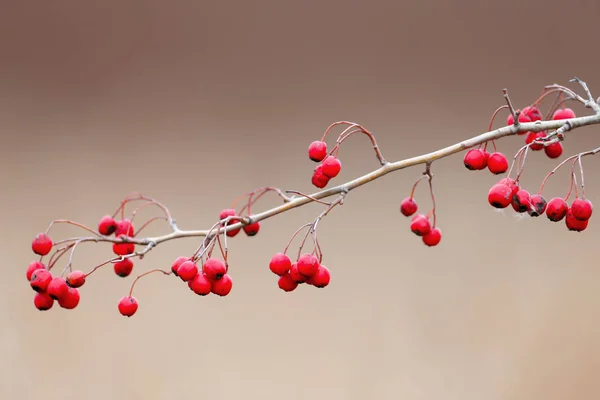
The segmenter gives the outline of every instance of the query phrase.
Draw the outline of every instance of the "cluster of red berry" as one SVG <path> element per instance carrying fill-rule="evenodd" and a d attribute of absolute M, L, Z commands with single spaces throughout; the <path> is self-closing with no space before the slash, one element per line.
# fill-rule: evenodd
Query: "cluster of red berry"
<path fill-rule="evenodd" d="M 312 178 L 312 183 L 315 187 L 320 188 L 326 187 L 330 180 L 338 175 L 341 170 L 341 162 L 335 155 L 328 155 L 327 144 L 322 141 L 315 141 L 310 144 L 308 151 L 309 158 L 313 161 L 320 163 L 315 167 Z"/>
<path fill-rule="evenodd" d="M 243 227 L 227 231 L 227 237 L 234 237 L 243 229 L 247 236 L 253 237 L 259 232 L 260 226 L 260 222 L 256 222 L 244 225 Z M 236 217 L 236 210 L 232 208 L 222 210 L 219 216 L 219 220 L 223 220 L 229 217 Z M 232 225 L 241 221 L 236 218 L 230 218 L 227 225 Z M 226 226 L 223 223 L 222 226 Z"/>
<path fill-rule="evenodd" d="M 431 224 L 429 215 L 419 214 L 415 214 L 419 207 L 412 196 L 404 199 L 401 203 L 400 210 L 403 215 L 407 217 L 413 216 L 410 225 L 410 230 L 416 235 L 422 238 L 423 243 L 429 246 L 436 246 L 441 240 L 441 230 Z"/>
<path fill-rule="evenodd" d="M 330 273 L 327 267 L 321 264 L 318 258 L 312 254 L 306 253 L 302 255 L 293 263 L 289 257 L 284 253 L 276 253 L 270 261 L 269 266 L 270 270 L 279 277 L 278 281 L 278 285 L 283 291 L 290 292 L 296 289 L 299 284 L 306 283 L 318 288 L 325 288 L 330 282 Z"/>
<path fill-rule="evenodd" d="M 126 218 L 117 221 L 112 217 L 108 215 L 102 217 L 98 225 L 98 231 L 101 235 L 110 236 L 114 234 L 116 238 L 123 237 L 134 237 L 134 227 L 132 221 Z M 130 258 L 126 258 L 114 264 L 114 272 L 121 277 L 126 277 L 130 275 L 134 266 L 133 262 Z M 122 242 L 124 243 L 113 243 L 113 251 L 116 255 L 125 256 L 132 254 L 135 250 L 135 245 L 131 243 Z"/>

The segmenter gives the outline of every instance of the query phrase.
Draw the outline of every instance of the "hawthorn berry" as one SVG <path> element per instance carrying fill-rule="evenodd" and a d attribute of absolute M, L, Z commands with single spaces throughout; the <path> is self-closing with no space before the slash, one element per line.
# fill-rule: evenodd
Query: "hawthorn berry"
<path fill-rule="evenodd" d="M 78 289 L 69 287 L 67 293 L 62 297 L 58 299 L 59 306 L 65 309 L 74 309 L 79 304 L 80 298 L 80 294 Z"/>
<path fill-rule="evenodd" d="M 503 178 L 497 183 L 499 184 L 508 185 L 511 190 L 511 196 L 515 194 L 519 190 L 519 186 L 517 182 L 514 180 L 510 178 Z"/>
<path fill-rule="evenodd" d="M 297 262 L 292 264 L 289 273 L 290 278 L 295 282 L 299 284 L 303 283 L 307 281 L 308 277 L 300 273 L 298 268 L 298 264 Z"/>
<path fill-rule="evenodd" d="M 497 152 L 493 152 L 495 153 L 490 154 L 487 161 L 487 166 L 490 172 L 494 174 L 502 174 L 508 170 L 508 161 L 506 157 L 503 153 Z"/>
<path fill-rule="evenodd" d="M 48 293 L 44 292 L 40 292 L 35 294 L 34 299 L 34 304 L 37 309 L 41 311 L 45 311 L 51 309 L 54 303 L 54 300 Z"/>
<path fill-rule="evenodd" d="M 319 265 L 317 272 L 307 279 L 306 283 L 318 288 L 323 288 L 329 285 L 331 277 L 330 276 L 330 272 L 327 267 L 323 265 Z"/>
<path fill-rule="evenodd" d="M 236 215 L 236 213 L 235 209 L 225 209 L 220 212 L 219 219 L 222 221 L 228 217 L 232 217 Z M 235 237 L 241 230 L 241 228 L 237 228 L 239 229 L 230 230 L 226 233 L 228 237 Z M 240 222 L 240 220 L 236 218 L 231 218 L 227 223 L 228 227 L 239 222 Z M 225 227 L 225 222 L 221 222 L 221 226 Z"/>
<path fill-rule="evenodd" d="M 549 146 L 545 146 L 544 149 L 546 156 L 550 158 L 550 159 L 554 159 L 559 157 L 561 156 L 563 151 L 563 147 L 561 143 L 559 142 L 555 142 L 557 143 L 550 144 Z"/>
<path fill-rule="evenodd" d="M 404 199 L 401 203 L 400 210 L 403 215 L 407 217 L 411 216 L 412 215 L 418 210 L 418 206 L 417 204 L 412 197 L 409 197 Z"/>
<path fill-rule="evenodd" d="M 566 221 L 566 225 L 569 231 L 581 232 L 587 228 L 589 221 L 590 220 L 580 220 L 575 218 L 570 208 L 567 212 L 565 220 Z"/>
<path fill-rule="evenodd" d="M 533 106 L 528 106 L 523 108 L 522 113 L 527 116 L 530 120 L 531 122 L 535 122 L 543 119 L 543 116 L 541 112 L 537 107 Z"/>
<path fill-rule="evenodd" d="M 256 222 L 243 226 L 243 229 L 246 234 L 246 235 L 251 237 L 256 235 L 258 232 L 260 228 L 260 222 L 256 221 L 258 222 Z"/>
<path fill-rule="evenodd" d="M 532 196 L 531 197 L 530 201 L 531 205 L 530 209 L 528 210 L 528 214 L 533 217 L 537 217 L 541 215 L 545 212 L 547 204 L 546 200 L 545 199 L 542 195 L 538 194 Z"/>
<path fill-rule="evenodd" d="M 45 292 L 53 278 L 51 272 L 45 269 L 39 269 L 34 271 L 31 277 L 30 284 L 33 289 L 37 292 Z"/>
<path fill-rule="evenodd" d="M 464 157 L 463 162 L 466 168 L 470 170 L 484 170 L 487 166 L 489 154 L 482 149 L 472 149 L 466 152 Z"/>
<path fill-rule="evenodd" d="M 330 179 L 330 178 L 323 173 L 323 169 L 322 165 L 318 165 L 315 169 L 313 173 L 313 175 L 311 181 L 314 186 L 321 189 L 326 187 Z"/>
<path fill-rule="evenodd" d="M 292 263 L 290 258 L 286 254 L 282 253 L 276 253 L 271 259 L 269 265 L 269 269 L 275 274 L 279 276 L 283 276 L 287 274 L 291 267 Z"/>
<path fill-rule="evenodd" d="M 423 243 L 430 247 L 435 246 L 441 241 L 441 232 L 439 228 L 433 228 L 426 234 L 422 236 L 422 239 Z"/>
<path fill-rule="evenodd" d="M 47 234 L 43 233 L 39 233 L 39 234 L 35 236 L 34 240 L 32 242 L 32 249 L 34 253 L 43 256 L 47 255 L 52 249 L 53 243 L 51 239 Z"/>
<path fill-rule="evenodd" d="M 286 292 L 290 292 L 294 290 L 298 287 L 298 283 L 292 279 L 290 273 L 287 273 L 281 276 L 280 276 L 278 280 L 278 284 L 279 288 Z"/>
<path fill-rule="evenodd" d="M 552 119 L 555 120 L 561 120 L 575 118 L 576 116 L 575 112 L 570 108 L 558 108 L 553 114 Z"/>
<path fill-rule="evenodd" d="M 66 278 L 66 282 L 69 287 L 73 288 L 77 288 L 81 287 L 85 283 L 86 275 L 82 271 L 78 270 L 69 273 Z"/>
<path fill-rule="evenodd" d="M 417 214 L 412 218 L 410 226 L 411 231 L 418 236 L 424 236 L 431 231 L 431 227 L 429 219 L 425 215 L 421 214 Z"/>
<path fill-rule="evenodd" d="M 199 272 L 193 279 L 189 281 L 189 286 L 192 291 L 198 295 L 205 296 L 211 293 L 212 285 L 211 280 L 207 278 L 205 274 Z"/>
<path fill-rule="evenodd" d="M 527 190 L 521 189 L 516 192 L 512 197 L 512 201 L 511 203 L 514 210 L 519 213 L 524 213 L 531 209 L 531 198 L 530 194 Z"/>
<path fill-rule="evenodd" d="M 327 155 L 327 144 L 322 141 L 313 141 L 310 145 L 308 150 L 309 158 L 313 161 L 317 162 L 321 162 Z"/>
<path fill-rule="evenodd" d="M 317 257 L 309 253 L 305 253 L 298 258 L 297 265 L 298 272 L 304 276 L 309 277 L 315 274 L 318 270 L 320 264 Z"/>
<path fill-rule="evenodd" d="M 333 156 L 327 156 L 323 161 L 321 165 L 322 167 L 322 173 L 330 179 L 336 177 L 339 173 L 341 169 L 341 163 L 337 157 Z"/>
<path fill-rule="evenodd" d="M 46 290 L 47 293 L 52 299 L 57 300 L 66 295 L 68 291 L 68 287 L 65 279 L 61 277 L 54 277 L 49 284 Z"/>
<path fill-rule="evenodd" d="M 530 147 L 531 150 L 536 151 L 542 150 L 545 146 L 541 143 L 533 143 L 536 139 L 540 139 L 546 137 L 546 135 L 544 131 L 539 131 L 541 132 L 530 132 L 527 137 L 525 143 L 527 144 L 531 144 Z"/>
<path fill-rule="evenodd" d="M 576 198 L 572 203 L 570 207 L 570 211 L 575 219 L 583 221 L 589 220 L 591 218 L 593 209 L 592 204 L 589 200 L 581 198 Z"/>
<path fill-rule="evenodd" d="M 133 269 L 134 265 L 131 259 L 127 258 L 114 264 L 114 270 L 115 274 L 121 277 L 126 277 L 130 275 Z"/>
<path fill-rule="evenodd" d="M 196 263 L 189 259 L 186 261 L 182 262 L 179 266 L 177 270 L 177 274 L 182 280 L 186 282 L 190 280 L 195 277 L 198 272 L 198 268 Z"/>
<path fill-rule="evenodd" d="M 513 192 L 512 188 L 507 184 L 497 183 L 489 190 L 488 195 L 488 200 L 489 204 L 496 208 L 501 209 L 508 207 L 512 202 Z"/>
<path fill-rule="evenodd" d="M 548 219 L 554 222 L 558 222 L 562 220 L 566 215 L 568 211 L 569 207 L 565 200 L 559 197 L 555 197 L 548 202 L 546 208 L 546 215 Z"/>
<path fill-rule="evenodd" d="M 120 299 L 118 306 L 118 310 L 123 316 L 130 317 L 135 314 L 138 308 L 138 303 L 135 297 L 131 296 L 125 296 Z"/>
<path fill-rule="evenodd" d="M 232 288 L 232 280 L 229 274 L 224 274 L 221 279 L 217 280 L 211 281 L 211 292 L 217 295 L 222 296 L 227 296 L 230 292 Z"/>
<path fill-rule="evenodd" d="M 171 267 L 171 270 L 175 276 L 178 276 L 177 271 L 180 265 L 184 262 L 190 260 L 190 258 L 188 257 L 180 256 L 174 261 Z"/>
<path fill-rule="evenodd" d="M 31 281 L 32 274 L 36 271 L 42 269 L 46 269 L 46 267 L 42 262 L 38 261 L 32 261 L 29 265 L 26 271 L 26 277 L 28 281 Z"/>
<path fill-rule="evenodd" d="M 102 217 L 98 225 L 98 231 L 101 235 L 108 236 L 109 236 L 116 232 L 117 228 L 117 224 L 113 217 L 109 215 L 105 215 L 107 216 Z"/>
<path fill-rule="evenodd" d="M 134 228 L 132 222 L 128 219 L 122 219 L 124 220 L 117 221 L 116 224 L 115 235 L 118 237 L 122 235 L 124 236 L 133 237 L 134 235 Z"/>
<path fill-rule="evenodd" d="M 227 268 L 226 264 L 222 260 L 215 258 L 208 258 L 204 264 L 202 270 L 209 280 L 220 280 L 227 272 Z"/>
<path fill-rule="evenodd" d="M 135 245 L 132 243 L 123 242 L 119 243 L 113 243 L 113 252 L 117 255 L 123 256 L 128 255 L 134 253 L 135 249 Z"/>

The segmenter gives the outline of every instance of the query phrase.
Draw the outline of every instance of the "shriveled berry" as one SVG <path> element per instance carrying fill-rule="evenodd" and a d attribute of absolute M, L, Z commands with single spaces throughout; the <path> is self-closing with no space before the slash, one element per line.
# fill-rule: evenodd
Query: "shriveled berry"
<path fill-rule="evenodd" d="M 527 190 L 521 189 L 514 194 L 512 198 L 512 206 L 515 211 L 519 213 L 525 213 L 531 209 L 531 198 L 530 194 Z"/>
<path fill-rule="evenodd" d="M 313 173 L 313 175 L 311 181 L 314 186 L 321 189 L 327 186 L 328 182 L 329 182 L 330 178 L 323 173 L 323 169 L 322 165 L 318 165 L 315 169 Z"/>
<path fill-rule="evenodd" d="M 318 258 L 311 254 L 307 253 L 300 256 L 297 262 L 297 267 L 299 272 L 303 275 L 308 277 L 314 275 L 318 270 L 320 264 Z"/>
<path fill-rule="evenodd" d="M 431 225 L 429 219 L 425 215 L 421 214 L 417 214 L 412 218 L 410 226 L 411 231 L 418 236 L 424 236 L 429 233 L 431 229 Z"/>
<path fill-rule="evenodd" d="M 221 279 L 212 281 L 211 284 L 211 292 L 217 295 L 222 296 L 227 296 L 230 292 L 232 288 L 232 280 L 229 274 L 224 274 Z"/>
<path fill-rule="evenodd" d="M 191 280 L 189 282 L 189 286 L 192 291 L 198 295 L 205 296 L 211 293 L 212 284 L 210 280 L 204 274 L 200 272 Z"/>
<path fill-rule="evenodd" d="M 44 292 L 40 292 L 35 294 L 34 299 L 34 304 L 37 309 L 41 311 L 45 311 L 51 309 L 54 303 L 54 300 L 48 293 Z"/>
<path fill-rule="evenodd" d="M 576 116 L 575 112 L 570 108 L 558 108 L 553 114 L 552 119 L 555 120 L 561 120 L 575 118 Z"/>
<path fill-rule="evenodd" d="M 292 263 L 290 258 L 286 254 L 282 253 L 276 253 L 271 259 L 269 264 L 269 268 L 273 273 L 277 275 L 282 276 L 288 273 L 291 267 Z"/>
<path fill-rule="evenodd" d="M 589 221 L 590 220 L 580 220 L 575 218 L 572 213 L 571 209 L 569 209 L 566 215 L 565 219 L 567 228 L 571 231 L 581 232 L 587 228 Z"/>
<path fill-rule="evenodd" d="M 464 157 L 463 162 L 466 168 L 470 170 L 482 170 L 486 168 L 488 160 L 489 154 L 482 149 L 471 149 L 466 153 Z"/>
<path fill-rule="evenodd" d="M 26 271 L 26 277 L 28 281 L 31 281 L 32 274 L 36 271 L 42 269 L 46 269 L 46 265 L 39 261 L 32 261 L 28 266 L 27 270 Z"/>
<path fill-rule="evenodd" d="M 126 277 L 130 275 L 132 271 L 134 266 L 133 261 L 129 258 L 127 258 L 114 264 L 114 270 L 115 274 L 121 277 Z"/>
<path fill-rule="evenodd" d="M 66 278 L 66 282 L 68 286 L 73 288 L 77 288 L 81 287 L 85 283 L 86 275 L 81 271 L 77 270 L 69 273 Z"/>
<path fill-rule="evenodd" d="M 190 280 L 195 277 L 198 272 L 198 268 L 195 262 L 191 261 L 192 260 L 187 260 L 180 264 L 179 268 L 177 270 L 177 274 L 182 280 L 186 282 Z"/>
<path fill-rule="evenodd" d="M 400 210 L 403 215 L 407 217 L 413 215 L 418 209 L 418 208 L 417 204 L 412 197 L 409 197 L 404 199 L 401 203 Z"/>
<path fill-rule="evenodd" d="M 236 212 L 235 209 L 225 209 L 220 212 L 219 219 L 222 221 L 227 218 L 230 217 L 236 216 Z M 230 230 L 226 233 L 228 237 L 234 237 L 241 231 L 241 227 L 236 229 Z M 239 222 L 240 222 L 240 220 L 236 218 L 231 218 L 227 223 L 228 227 Z M 225 227 L 225 222 L 222 222 L 221 221 L 221 226 Z"/>
<path fill-rule="evenodd" d="M 298 269 L 298 263 L 293 263 L 291 266 L 289 273 L 290 278 L 295 282 L 299 284 L 303 283 L 307 281 L 308 277 L 300 273 Z"/>
<path fill-rule="evenodd" d="M 333 178 L 337 176 L 341 169 L 341 163 L 337 157 L 333 156 L 329 156 L 323 160 L 322 164 L 322 173 L 329 178 Z"/>
<path fill-rule="evenodd" d="M 122 243 L 113 243 L 113 251 L 116 255 L 125 256 L 123 255 L 128 255 L 134 253 L 135 249 L 135 245 L 132 243 L 120 242 Z"/>
<path fill-rule="evenodd" d="M 260 222 L 253 222 L 255 223 L 248 224 L 244 226 L 243 225 L 243 229 L 246 234 L 246 235 L 251 237 L 256 235 L 259 231 L 260 227 Z"/>
<path fill-rule="evenodd" d="M 227 267 L 224 261 L 216 258 L 210 258 L 205 261 L 203 268 L 203 272 L 207 277 L 208 279 L 213 280 L 220 280 L 227 272 Z"/>
<path fill-rule="evenodd" d="M 135 297 L 131 296 L 125 296 L 121 298 L 118 304 L 118 309 L 120 313 L 124 316 L 129 317 L 133 316 L 136 312 L 138 308 L 138 303 Z"/>
<path fill-rule="evenodd" d="M 547 204 L 546 211 L 546 215 L 548 219 L 554 222 L 558 222 L 562 220 L 566 215 L 569 208 L 568 205 L 564 199 L 557 197 L 551 199 Z"/>
<path fill-rule="evenodd" d="M 547 204 L 546 200 L 545 199 L 542 195 L 538 194 L 532 196 L 531 197 L 530 201 L 531 205 L 530 209 L 528 211 L 529 215 L 533 217 L 537 217 L 541 215 L 545 212 Z"/>
<path fill-rule="evenodd" d="M 322 141 L 313 141 L 310 145 L 308 151 L 309 157 L 312 161 L 319 162 L 323 160 L 327 155 L 327 144 Z"/>
<path fill-rule="evenodd" d="M 553 159 L 557 158 L 561 156 L 563 152 L 563 148 L 562 143 L 558 142 L 544 147 L 545 154 L 546 154 L 548 158 Z"/>
<path fill-rule="evenodd" d="M 98 225 L 98 232 L 102 235 L 107 236 L 111 235 L 116 232 L 117 228 L 117 224 L 113 217 L 109 215 L 105 215 L 107 216 L 102 217 Z"/>
<path fill-rule="evenodd" d="M 43 269 L 38 270 L 34 271 L 31 277 L 30 284 L 33 289 L 37 292 L 45 292 L 48 286 L 53 279 L 52 275 L 49 270 Z"/>
<path fill-rule="evenodd" d="M 78 289 L 69 287 L 66 295 L 58 299 L 58 302 L 61 307 L 65 309 L 74 309 L 79 304 L 80 298 L 80 294 Z"/>
<path fill-rule="evenodd" d="M 585 221 L 591 218 L 592 214 L 593 208 L 591 201 L 581 198 L 576 198 L 572 203 L 570 209 L 573 216 L 575 218 L 582 221 Z"/>
<path fill-rule="evenodd" d="M 34 253 L 42 256 L 47 255 L 51 251 L 53 244 L 52 240 L 47 234 L 43 233 L 39 233 L 32 242 L 32 249 Z"/>
<path fill-rule="evenodd" d="M 422 239 L 423 243 L 430 247 L 435 246 L 441 241 L 441 232 L 439 228 L 432 228 L 427 234 L 422 236 Z"/>
<path fill-rule="evenodd" d="M 546 133 L 543 131 L 539 131 L 541 132 L 530 132 L 527 137 L 525 143 L 527 144 L 531 144 L 530 147 L 531 150 L 536 151 L 542 150 L 545 146 L 541 143 L 533 143 L 536 139 L 540 139 L 546 137 Z"/>
<path fill-rule="evenodd" d="M 134 235 L 134 228 L 132 222 L 128 219 L 122 219 L 124 220 L 117 221 L 116 224 L 115 235 L 118 237 L 122 235 L 124 236 L 133 237 Z"/>
<path fill-rule="evenodd" d="M 54 277 L 49 284 L 46 290 L 47 293 L 52 299 L 57 300 L 66 295 L 68 291 L 68 287 L 66 282 L 64 278 L 60 277 Z"/>
<path fill-rule="evenodd" d="M 309 277 L 306 283 L 318 288 L 323 288 L 329 285 L 331 277 L 330 276 L 330 271 L 324 265 L 320 265 L 316 273 Z"/>
<path fill-rule="evenodd" d="M 491 187 L 488 193 L 488 200 L 489 204 L 496 208 L 501 209 L 508 207 L 512 203 L 513 192 L 510 186 L 506 184 L 502 184 L 498 183 Z"/>
<path fill-rule="evenodd" d="M 495 152 L 491 154 L 490 153 L 487 163 L 488 168 L 491 173 L 496 174 L 502 174 L 508 170 L 508 161 L 506 157 L 503 153 Z"/>
<path fill-rule="evenodd" d="M 290 292 L 294 290 L 298 287 L 298 283 L 294 281 L 289 273 L 287 273 L 281 276 L 280 276 L 278 280 L 278 284 L 279 288 L 286 292 Z"/>

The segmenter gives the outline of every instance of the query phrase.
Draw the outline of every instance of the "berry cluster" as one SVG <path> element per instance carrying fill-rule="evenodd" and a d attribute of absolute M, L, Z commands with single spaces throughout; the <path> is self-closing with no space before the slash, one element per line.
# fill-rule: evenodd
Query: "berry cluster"
<path fill-rule="evenodd" d="M 410 225 L 410 230 L 416 235 L 422 238 L 424 244 L 431 247 L 438 245 L 441 240 L 441 230 L 430 223 L 430 215 L 418 214 L 414 214 L 418 211 L 418 206 L 412 196 L 404 199 L 401 203 L 400 210 L 403 215 L 407 217 L 413 216 Z"/>
<path fill-rule="evenodd" d="M 331 155 L 327 155 L 327 144 L 322 141 L 315 141 L 310 144 L 308 152 L 310 160 L 320 163 L 314 169 L 312 180 L 312 184 L 318 188 L 322 188 L 326 187 L 330 180 L 338 175 L 341 170 L 341 161 L 335 156 Z"/>
<path fill-rule="evenodd" d="M 316 256 L 308 253 L 302 254 L 293 264 L 289 257 L 284 253 L 275 253 L 270 261 L 269 266 L 270 270 L 279 277 L 278 282 L 279 288 L 286 292 L 290 292 L 296 289 L 298 285 L 304 283 L 319 288 L 323 288 L 329 285 L 330 281 L 330 273 L 327 267 L 322 264 Z"/>
<path fill-rule="evenodd" d="M 116 238 L 134 237 L 134 226 L 131 220 L 124 218 L 120 220 L 115 220 L 111 215 L 107 215 L 102 217 L 98 225 L 98 231 L 101 235 L 110 237 L 113 233 Z M 126 277 L 130 275 L 134 268 L 134 264 L 130 256 L 115 263 L 114 264 L 114 273 L 121 277 Z M 112 248 L 114 253 L 119 256 L 129 256 L 135 252 L 135 244 L 127 242 L 123 242 L 121 243 L 113 243 Z"/>

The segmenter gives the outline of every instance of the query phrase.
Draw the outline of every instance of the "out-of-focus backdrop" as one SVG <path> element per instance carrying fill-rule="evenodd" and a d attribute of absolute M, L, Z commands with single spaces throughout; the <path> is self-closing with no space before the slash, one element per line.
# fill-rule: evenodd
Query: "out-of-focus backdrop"
<path fill-rule="evenodd" d="M 352 120 L 372 129 L 389 161 L 415 156 L 486 131 L 492 111 L 504 103 L 501 90 L 506 87 L 519 108 L 535 100 L 546 84 L 567 83 L 574 75 L 586 80 L 597 97 L 600 93 L 597 29 L 600 6 L 596 1 L 557 2 L 387 1 L 252 2 L 160 1 L 115 2 L 4 2 L 0 16 L 0 175 L 2 212 L 0 302 L 0 398 L 8 400 L 47 399 L 357 399 L 532 400 L 597 399 L 600 395 L 600 270 L 597 257 L 600 222 L 593 217 L 585 233 L 574 233 L 544 218 L 515 218 L 513 211 L 496 212 L 485 202 L 488 189 L 499 177 L 464 169 L 461 154 L 433 164 L 442 243 L 429 249 L 408 229 L 408 220 L 399 214 L 399 205 L 423 170 L 416 168 L 394 173 L 350 193 L 345 204 L 324 219 L 319 228 L 325 263 L 333 274 L 327 289 L 303 288 L 283 294 L 267 267 L 271 255 L 282 250 L 297 227 L 313 219 L 324 207 L 314 204 L 265 221 L 257 237 L 238 236 L 229 242 L 233 292 L 226 298 L 194 296 L 180 279 L 153 275 L 141 280 L 134 293 L 141 307 L 131 320 L 117 313 L 117 302 L 128 290 L 133 278 L 117 278 L 109 267 L 92 275 L 82 290 L 80 306 L 69 313 L 57 306 L 43 314 L 32 306 L 33 293 L 25 279 L 32 238 L 56 218 L 68 218 L 93 226 L 129 192 L 138 190 L 167 204 L 183 229 L 208 228 L 239 194 L 267 185 L 313 193 L 310 179 L 314 167 L 305 150 L 333 121 Z M 378 167 L 366 138 L 356 136 L 345 142 L 340 153 L 344 170 L 332 183 L 352 179 Z M 154 267 L 168 268 L 175 257 L 191 253 L 199 243 L 195 238 L 162 244 L 136 265 L 134 275 Z M 522 184 L 536 192 L 544 175 L 558 163 L 538 153 L 529 156 Z M 74 257 L 74 267 L 87 271 L 111 255 L 110 245 L 82 245 Z M 599 127 L 590 127 L 568 134 L 565 156 L 599 146 Z M 600 159 L 589 158 L 584 161 L 588 197 L 600 205 Z M 568 170 L 550 179 L 545 195 L 564 196 L 568 187 Z M 510 157 L 523 144 L 520 136 L 496 144 Z M 76 228 L 60 227 L 52 231 L 55 240 L 80 234 Z M 415 197 L 424 210 L 430 207 L 425 184 Z M 279 204 L 274 195 L 257 204 L 255 212 Z M 157 235 L 166 228 L 158 222 L 146 232 Z M 573 104 L 579 116 L 590 111 Z M 505 123 L 504 111 L 495 126 Z"/>

